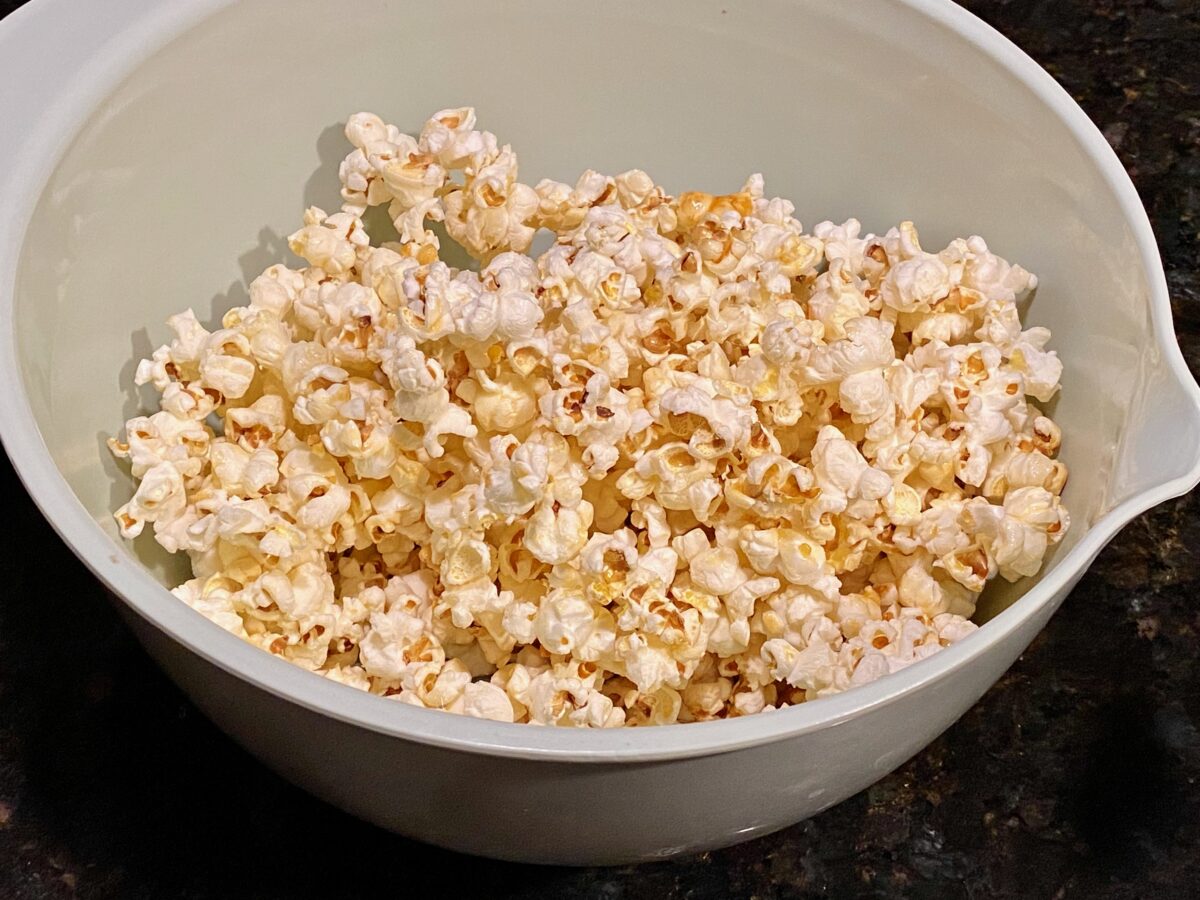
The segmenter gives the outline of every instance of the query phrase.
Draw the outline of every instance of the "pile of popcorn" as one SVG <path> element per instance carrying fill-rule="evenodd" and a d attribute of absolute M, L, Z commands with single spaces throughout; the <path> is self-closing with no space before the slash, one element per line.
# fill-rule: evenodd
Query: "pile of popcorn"
<path fill-rule="evenodd" d="M 1056 393 L 1062 369 L 1043 328 L 1022 329 L 1016 302 L 1037 280 L 972 237 L 927 253 L 909 221 L 877 238 L 853 220 L 803 231 L 788 200 L 767 197 L 757 174 L 733 195 L 668 194 L 642 171 L 522 185 L 515 155 L 464 108 L 438 111 L 415 139 L 367 112 L 349 118 L 340 212 L 309 209 L 289 244 L 306 267 L 271 266 L 250 285 L 250 305 L 231 309 L 211 332 L 188 310 L 168 320 L 176 337 L 138 366 L 136 380 L 161 392 L 160 411 L 132 419 L 111 449 L 130 461 L 138 490 L 115 516 L 129 539 L 150 523 L 161 546 L 190 556 L 194 576 L 173 593 L 242 639 L 328 678 L 406 703 L 504 721 L 599 727 L 685 722 L 760 713 L 828 695 L 896 671 L 971 633 L 975 599 L 990 578 L 1032 576 L 1067 529 L 1059 428 L 1038 409 Z M 446 266 L 432 222 L 479 261 L 478 272 Z M 396 238 L 373 246 L 361 217 L 386 203 Z M 556 240 L 540 258 L 525 255 L 540 228 Z"/>

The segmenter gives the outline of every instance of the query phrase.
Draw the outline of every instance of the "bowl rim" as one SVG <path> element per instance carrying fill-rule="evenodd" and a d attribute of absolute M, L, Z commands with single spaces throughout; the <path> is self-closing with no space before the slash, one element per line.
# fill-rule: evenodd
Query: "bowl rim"
<path fill-rule="evenodd" d="M 49 456 L 23 389 L 0 392 L 0 440 L 31 497 L 60 537 L 106 587 L 139 616 L 207 662 L 268 693 L 319 714 L 401 740 L 483 755 L 562 762 L 619 763 L 661 761 L 722 753 L 786 739 L 848 721 L 954 675 L 960 667 L 1002 641 L 1072 586 L 1108 541 L 1135 515 L 1200 483 L 1200 455 L 1186 473 L 1142 490 L 1099 517 L 1074 547 L 1053 561 L 1039 583 L 969 637 L 899 672 L 829 698 L 760 715 L 659 728 L 605 730 L 531 727 L 447 714 L 388 701 L 309 673 L 235 637 L 176 599 L 134 558 L 121 550 L 84 509 Z M 26 137 L 0 137 L 0 159 L 5 161 L 0 207 L 10 212 L 0 223 L 0 262 L 11 275 L 0 288 L 0 384 L 22 385 L 13 324 L 15 273 L 28 221 L 49 175 L 82 122 L 121 79 L 187 27 L 235 0 L 118 0 L 98 19 L 99 30 L 75 29 L 68 36 L 50 26 L 60 15 L 85 13 L 71 0 L 34 0 L 0 22 L 0 73 L 21 53 L 52 33 L 62 56 L 84 62 L 52 105 L 34 106 L 33 96 L 0 99 L 8 120 L 32 123 Z M 949 0 L 892 0 L 896 4 L 956 33 L 1022 83 L 1066 125 L 1116 198 L 1135 239 L 1148 284 L 1152 326 L 1165 368 L 1183 387 L 1200 418 L 1200 394 L 1175 339 L 1165 275 L 1149 220 L 1129 177 L 1103 135 L 1071 97 L 1041 66 L 993 28 Z"/>

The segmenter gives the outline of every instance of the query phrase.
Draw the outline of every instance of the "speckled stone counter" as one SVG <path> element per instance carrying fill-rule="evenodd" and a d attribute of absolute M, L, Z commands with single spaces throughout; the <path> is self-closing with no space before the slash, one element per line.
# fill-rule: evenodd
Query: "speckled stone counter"
<path fill-rule="evenodd" d="M 1130 525 L 1105 551 L 1030 650 L 973 710 L 917 758 L 871 789 L 810 821 L 740 847 L 643 867 L 609 870 L 531 868 L 466 858 L 401 839 L 360 823 L 281 782 L 209 724 L 142 653 L 98 586 L 43 522 L 3 459 L 0 576 L 0 900 L 56 898 L 322 898 L 378 895 L 619 898 L 984 897 L 1015 898 L 1179 898 L 1200 896 L 1200 501 L 1196 494 L 1161 506 Z M 1055 76 L 1099 124 L 1129 170 L 1148 208 L 1165 257 L 1181 344 L 1194 373 L 1200 369 L 1200 8 L 1195 0 L 973 0 L 965 5 L 1007 34 Z"/>

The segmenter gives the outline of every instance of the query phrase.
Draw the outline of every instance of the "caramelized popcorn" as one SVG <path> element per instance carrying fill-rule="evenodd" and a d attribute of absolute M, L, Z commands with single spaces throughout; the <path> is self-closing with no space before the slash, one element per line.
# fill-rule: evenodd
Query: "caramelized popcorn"
<path fill-rule="evenodd" d="M 910 221 L 876 237 L 852 219 L 803 231 L 788 200 L 766 197 L 758 174 L 735 193 L 669 195 L 640 169 L 610 177 L 588 170 L 574 184 L 519 182 L 517 156 L 463 108 L 438 111 L 415 138 L 365 112 L 349 118 L 340 211 L 309 209 L 289 245 L 306 267 L 272 266 L 251 284 L 249 306 L 231 309 L 211 332 L 188 310 L 168 320 L 175 337 L 137 367 L 136 381 L 160 392 L 160 411 L 130 420 L 112 452 L 128 460 L 139 487 L 115 518 L 128 539 L 149 525 L 161 546 L 190 556 L 194 576 L 173 591 L 184 602 L 244 640 L 330 679 L 405 703 L 499 721 L 585 727 L 662 724 L 747 715 L 820 698 L 896 671 L 971 633 L 976 598 L 990 579 L 1032 577 L 1067 529 L 1060 430 L 1039 408 L 1056 394 L 1062 369 L 1044 328 L 1022 329 L 1016 303 L 1037 281 L 973 237 L 927 252 Z M 373 247 L 362 218 L 370 207 L 385 207 L 400 239 Z M 433 222 L 481 264 L 478 272 L 448 267 Z M 537 229 L 551 231 L 556 242 L 537 259 L 525 255 Z"/>

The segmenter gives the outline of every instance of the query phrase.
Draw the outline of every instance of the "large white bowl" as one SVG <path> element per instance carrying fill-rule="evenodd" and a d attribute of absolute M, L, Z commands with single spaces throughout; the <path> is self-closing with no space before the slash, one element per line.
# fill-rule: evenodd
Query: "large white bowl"
<path fill-rule="evenodd" d="M 210 717 L 274 769 L 340 807 L 406 835 L 474 853 L 541 862 L 615 863 L 714 847 L 778 829 L 840 801 L 904 762 L 960 716 L 1027 646 L 1105 543 L 1136 514 L 1200 480 L 1200 397 L 1174 341 L 1164 276 L 1147 218 L 1118 160 L 1079 108 L 1035 63 L 977 19 L 941 0 L 878 0 L 862 3 L 663 0 L 650 4 L 522 0 L 505 4 L 267 0 L 36 0 L 0 25 L 0 355 L 0 436 L 28 489 L 63 538 L 119 599 L 146 647 Z M 164 339 L 164 317 L 190 304 L 206 317 L 244 297 L 243 281 L 286 254 L 282 241 L 309 202 L 335 206 L 336 163 L 345 150 L 338 122 L 363 107 L 413 129 L 436 107 L 475 103 L 483 123 L 520 151 L 525 180 L 642 166 L 672 188 L 735 189 L 749 171 L 763 170 L 770 190 L 796 199 L 803 222 L 857 215 L 873 230 L 912 216 L 929 245 L 975 230 L 1042 278 L 1028 320 L 1051 327 L 1066 369 L 1056 416 L 1064 429 L 1073 529 L 1041 578 L 989 594 L 981 631 L 930 659 L 864 688 L 773 714 L 711 723 L 593 733 L 491 723 L 387 702 L 310 675 L 239 641 L 174 599 L 164 588 L 182 569 L 143 540 L 132 548 L 116 538 L 109 515 L 131 488 L 102 445 L 143 400 L 130 392 L 131 360 Z"/>

